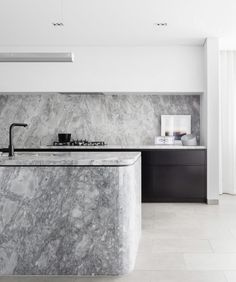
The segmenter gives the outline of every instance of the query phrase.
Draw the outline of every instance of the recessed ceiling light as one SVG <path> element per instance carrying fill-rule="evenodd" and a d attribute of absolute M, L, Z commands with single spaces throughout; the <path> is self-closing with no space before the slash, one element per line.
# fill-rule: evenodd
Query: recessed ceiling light
<path fill-rule="evenodd" d="M 154 26 L 157 27 L 166 27 L 168 24 L 165 22 L 157 22 L 159 23 L 154 23 Z"/>
<path fill-rule="evenodd" d="M 54 22 L 51 24 L 55 27 L 64 27 L 64 24 L 61 22 Z"/>

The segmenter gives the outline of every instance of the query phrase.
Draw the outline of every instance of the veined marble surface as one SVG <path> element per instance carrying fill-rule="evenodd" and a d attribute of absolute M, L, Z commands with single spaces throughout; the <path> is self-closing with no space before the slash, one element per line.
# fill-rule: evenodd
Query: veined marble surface
<path fill-rule="evenodd" d="M 145 144 L 150 145 L 154 143 L 154 137 L 161 134 L 161 115 L 165 115 L 184 114 L 192 116 L 192 130 L 199 140 L 200 132 L 200 96 L 196 95 L 133 95 L 129 94 L 125 95 L 101 95 L 95 94 L 71 95 L 51 94 L 44 93 L 40 94 L 32 94 L 0 95 L 0 147 L 5 148 L 8 146 L 8 134 L 10 124 L 14 122 L 24 122 L 30 125 L 26 128 L 14 128 L 14 142 L 16 147 L 23 148 L 23 147 L 32 148 L 53 144 L 53 141 L 57 141 L 57 134 L 61 132 L 68 132 L 72 134 L 72 138 L 77 139 L 87 139 L 93 141 L 104 141 L 108 144 L 127 145 L 140 144 Z"/>
<path fill-rule="evenodd" d="M 141 229 L 141 168 L 140 157 L 134 164 L 129 166 L 99 167 L 0 167 L 0 275 L 118 275 L 127 273 L 133 269 L 137 252 Z"/>
<path fill-rule="evenodd" d="M 156 150 L 165 149 L 184 149 L 182 150 L 189 149 L 193 150 L 192 149 L 196 150 L 201 149 L 206 149 L 206 146 L 192 146 L 174 145 L 106 145 L 102 146 L 40 146 L 39 150 L 40 149 L 69 149 L 67 150 L 79 149 L 83 150 L 84 149 L 89 149 L 93 150 L 96 149 L 100 150 L 118 149 L 143 149 L 158 149 Z"/>
<path fill-rule="evenodd" d="M 66 166 L 128 166 L 134 164 L 142 154 L 139 152 L 16 152 L 14 157 L 8 157 L 8 153 L 2 153 L 0 156 L 0 166 L 22 166 L 26 165 L 35 166 L 61 166 L 59 165 Z"/>

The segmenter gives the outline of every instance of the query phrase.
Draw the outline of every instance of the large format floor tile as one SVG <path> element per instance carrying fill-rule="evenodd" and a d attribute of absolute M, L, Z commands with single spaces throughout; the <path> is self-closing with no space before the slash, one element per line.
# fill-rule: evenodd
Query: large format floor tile
<path fill-rule="evenodd" d="M 142 239 L 140 244 L 139 251 L 141 253 L 164 253 L 162 252 L 169 253 L 190 253 L 194 252 L 199 253 L 208 253 L 212 252 L 212 248 L 208 240 L 188 239 L 159 239 L 153 238 L 152 240 L 148 240 Z"/>
<path fill-rule="evenodd" d="M 147 253 L 139 253 L 138 257 L 137 258 L 135 269 L 138 270 L 182 270 L 186 269 L 185 260 L 184 262 L 184 257 L 182 254 L 170 253 L 167 254 L 163 253 L 159 254 Z"/>
<path fill-rule="evenodd" d="M 217 253 L 236 253 L 236 238 L 234 239 L 213 239 L 209 240 L 214 252 Z"/>
<path fill-rule="evenodd" d="M 188 270 L 236 270 L 236 253 L 232 254 L 219 254 L 213 253 L 215 254 L 185 254 L 184 257 L 186 264 Z"/>
<path fill-rule="evenodd" d="M 228 282 L 223 272 L 217 271 L 214 272 L 210 271 L 156 271 L 154 272 L 150 272 L 151 276 L 151 282 Z"/>
<path fill-rule="evenodd" d="M 224 273 L 227 280 L 227 282 L 235 282 L 236 280 L 236 271 L 225 271 Z"/>

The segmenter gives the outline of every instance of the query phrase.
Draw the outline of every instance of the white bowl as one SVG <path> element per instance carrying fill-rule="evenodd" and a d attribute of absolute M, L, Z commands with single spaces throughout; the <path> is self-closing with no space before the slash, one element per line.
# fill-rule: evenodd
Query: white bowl
<path fill-rule="evenodd" d="M 181 137 L 181 141 L 183 146 L 195 146 L 197 145 L 197 141 L 196 136 L 192 134 L 187 134 L 189 135 L 185 135 Z"/>

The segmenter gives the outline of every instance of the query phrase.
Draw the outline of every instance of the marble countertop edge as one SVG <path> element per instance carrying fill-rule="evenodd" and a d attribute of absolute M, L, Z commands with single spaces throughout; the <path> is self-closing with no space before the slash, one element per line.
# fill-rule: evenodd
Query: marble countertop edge
<path fill-rule="evenodd" d="M 0 157 L 0 166 L 129 166 L 134 164 L 141 156 L 141 152 L 16 152 L 14 157 L 9 158 L 7 153 L 2 153 Z"/>
<path fill-rule="evenodd" d="M 89 150 L 87 149 L 95 150 L 100 149 L 100 150 L 119 149 L 133 149 L 131 150 L 140 149 L 178 149 L 183 150 L 192 149 L 196 150 L 203 149 L 207 149 L 207 147 L 198 145 L 196 146 L 192 146 L 174 145 L 106 145 L 102 146 L 40 146 L 39 149 L 69 149 L 67 150 L 79 149 L 83 150 L 84 149 Z"/>

